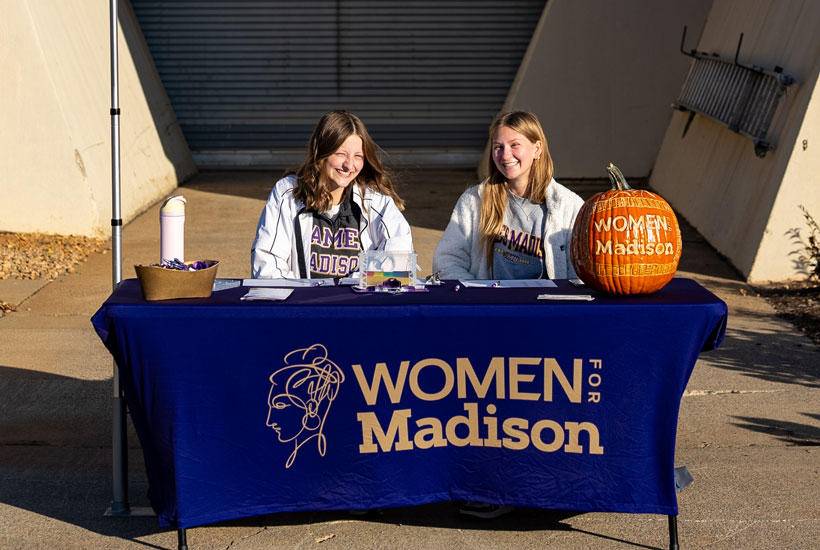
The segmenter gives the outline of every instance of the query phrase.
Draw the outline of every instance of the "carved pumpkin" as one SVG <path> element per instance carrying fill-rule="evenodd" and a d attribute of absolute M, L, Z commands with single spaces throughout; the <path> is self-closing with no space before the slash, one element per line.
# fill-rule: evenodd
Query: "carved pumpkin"
<path fill-rule="evenodd" d="M 573 229 L 571 245 L 571 258 L 576 274 L 591 288 L 608 294 L 647 294 L 659 290 L 673 278 L 681 256 L 682 244 L 680 229 L 675 214 L 667 202 L 658 195 L 649 191 L 631 189 L 620 170 L 611 163 L 607 169 L 613 189 L 595 195 L 585 202 L 578 215 Z"/>

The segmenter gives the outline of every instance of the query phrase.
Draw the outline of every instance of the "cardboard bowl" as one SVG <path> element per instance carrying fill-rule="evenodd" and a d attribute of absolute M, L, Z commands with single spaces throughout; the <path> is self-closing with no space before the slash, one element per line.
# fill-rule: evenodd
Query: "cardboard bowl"
<path fill-rule="evenodd" d="M 210 297 L 218 266 L 218 261 L 209 260 L 205 262 L 214 264 L 205 269 L 187 271 L 151 266 L 138 265 L 134 266 L 145 300 L 162 300 L 184 298 L 193 298 Z"/>

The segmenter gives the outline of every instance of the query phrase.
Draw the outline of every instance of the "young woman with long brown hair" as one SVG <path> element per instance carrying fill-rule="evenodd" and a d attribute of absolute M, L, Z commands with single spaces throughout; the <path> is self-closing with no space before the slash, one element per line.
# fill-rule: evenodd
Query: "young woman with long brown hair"
<path fill-rule="evenodd" d="M 331 278 L 347 276 L 358 271 L 358 252 L 370 250 L 413 251 L 410 228 L 401 212 L 404 207 L 377 155 L 377 148 L 361 120 L 355 115 L 346 111 L 330 111 L 320 119 L 308 143 L 307 156 L 297 171 L 288 174 L 274 185 L 260 218 L 251 252 L 252 274 L 253 278 Z"/>
<path fill-rule="evenodd" d="M 535 279 L 539 278 L 562 279 L 576 277 L 569 255 L 571 233 L 575 218 L 583 202 L 580 197 L 553 179 L 553 164 L 542 127 L 534 113 L 515 111 L 500 114 L 489 127 L 491 153 L 488 165 L 489 178 L 464 192 L 458 200 L 448 225 L 436 248 L 432 269 L 445 279 Z"/>

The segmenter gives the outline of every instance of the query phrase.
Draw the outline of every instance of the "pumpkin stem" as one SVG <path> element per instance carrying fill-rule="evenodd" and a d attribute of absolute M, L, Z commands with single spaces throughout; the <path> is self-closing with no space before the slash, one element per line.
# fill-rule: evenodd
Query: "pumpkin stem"
<path fill-rule="evenodd" d="M 612 190 L 630 190 L 632 189 L 626 181 L 621 171 L 611 162 L 607 168 L 608 175 L 612 185 Z"/>

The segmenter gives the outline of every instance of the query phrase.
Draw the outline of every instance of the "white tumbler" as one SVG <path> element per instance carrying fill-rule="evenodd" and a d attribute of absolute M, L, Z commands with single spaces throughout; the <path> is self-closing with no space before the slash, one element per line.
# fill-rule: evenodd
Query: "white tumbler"
<path fill-rule="evenodd" d="M 176 196 L 166 200 L 163 204 L 160 210 L 161 240 L 161 261 L 178 259 L 179 261 L 184 262 L 184 237 L 185 205 L 186 199 L 182 196 Z"/>

